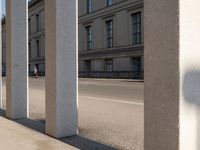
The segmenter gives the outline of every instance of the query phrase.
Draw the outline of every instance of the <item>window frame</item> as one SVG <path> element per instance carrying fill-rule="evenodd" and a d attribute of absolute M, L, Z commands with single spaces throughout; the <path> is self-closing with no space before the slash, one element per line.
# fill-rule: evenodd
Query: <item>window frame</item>
<path fill-rule="evenodd" d="M 36 32 L 39 32 L 40 30 L 40 14 L 36 14 Z"/>
<path fill-rule="evenodd" d="M 29 51 L 28 49 L 29 54 L 29 58 L 32 58 L 31 47 L 31 41 L 29 41 L 28 46 Z"/>
<path fill-rule="evenodd" d="M 85 27 L 86 31 L 86 46 L 87 50 L 93 49 L 92 48 L 92 27 L 93 26 L 89 25 Z"/>
<path fill-rule="evenodd" d="M 41 57 L 41 46 L 40 48 L 41 44 L 40 39 L 36 39 L 36 45 L 37 53 L 37 57 Z"/>
<path fill-rule="evenodd" d="M 112 48 L 114 44 L 113 43 L 113 19 L 109 19 L 111 20 L 107 20 L 106 23 L 106 40 L 107 48 Z"/>
<path fill-rule="evenodd" d="M 91 72 L 92 67 L 91 64 L 91 60 L 85 60 L 84 62 L 85 64 L 84 69 L 85 67 L 85 71 L 90 72 Z"/>
<path fill-rule="evenodd" d="M 113 5 L 113 0 L 106 0 L 106 6 L 108 7 Z"/>
<path fill-rule="evenodd" d="M 92 12 L 92 0 L 87 0 L 87 14 L 93 13 Z"/>
<path fill-rule="evenodd" d="M 113 72 L 113 59 L 111 58 L 106 59 L 104 60 L 105 64 L 105 71 L 108 72 Z"/>
<path fill-rule="evenodd" d="M 137 11 L 139 12 L 135 12 L 131 14 L 132 24 L 132 43 L 133 45 L 142 44 L 142 15 L 141 11 Z"/>
<path fill-rule="evenodd" d="M 31 33 L 31 18 L 29 18 L 28 21 L 28 31 L 30 35 Z"/>

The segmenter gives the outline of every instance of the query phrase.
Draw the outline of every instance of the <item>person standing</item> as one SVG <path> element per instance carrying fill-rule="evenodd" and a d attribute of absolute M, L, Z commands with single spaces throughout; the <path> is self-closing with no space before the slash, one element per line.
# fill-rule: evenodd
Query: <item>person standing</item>
<path fill-rule="evenodd" d="M 34 70 L 34 77 L 37 78 L 38 70 L 37 72 L 37 67 L 34 67 L 33 72 Z"/>

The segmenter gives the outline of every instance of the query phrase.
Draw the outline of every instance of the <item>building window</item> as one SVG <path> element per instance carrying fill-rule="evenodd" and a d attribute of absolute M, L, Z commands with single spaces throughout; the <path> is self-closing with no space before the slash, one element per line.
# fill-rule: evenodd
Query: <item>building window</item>
<path fill-rule="evenodd" d="M 87 0 L 87 13 L 91 13 L 92 11 L 92 0 Z"/>
<path fill-rule="evenodd" d="M 136 58 L 132 58 L 133 66 L 132 70 L 133 68 L 133 72 L 137 73 L 141 72 L 141 57 L 134 57 Z"/>
<path fill-rule="evenodd" d="M 86 29 L 86 34 L 87 44 L 87 48 L 88 50 L 92 48 L 92 30 L 91 26 L 87 26 Z"/>
<path fill-rule="evenodd" d="M 31 33 L 31 19 L 29 17 L 28 22 L 28 29 L 30 35 Z"/>
<path fill-rule="evenodd" d="M 113 0 L 106 0 L 106 2 L 107 6 L 111 6 L 113 4 Z"/>
<path fill-rule="evenodd" d="M 29 58 L 31 58 L 31 42 L 29 42 L 28 46 L 29 48 L 29 52 L 28 50 L 29 54 Z"/>
<path fill-rule="evenodd" d="M 133 44 L 141 44 L 141 12 L 137 12 L 137 13 L 132 14 L 132 39 L 133 37 L 132 41 L 133 39 Z"/>
<path fill-rule="evenodd" d="M 28 65 L 29 75 L 31 75 L 31 65 L 30 64 Z"/>
<path fill-rule="evenodd" d="M 37 53 L 37 57 L 38 57 L 42 56 L 40 54 L 40 40 L 36 40 L 36 45 Z"/>
<path fill-rule="evenodd" d="M 105 71 L 110 72 L 114 71 L 113 70 L 113 60 L 111 59 L 106 59 L 105 62 Z"/>
<path fill-rule="evenodd" d="M 106 34 L 107 38 L 107 48 L 109 48 L 113 47 L 113 20 L 108 20 L 110 21 L 106 21 L 106 33 L 107 35 Z"/>
<path fill-rule="evenodd" d="M 142 62 L 140 61 L 142 61 L 141 57 L 134 57 L 136 58 L 132 58 L 132 68 L 133 74 L 132 78 L 136 79 L 140 79 L 143 78 L 142 66 Z"/>
<path fill-rule="evenodd" d="M 91 60 L 86 60 L 85 63 L 85 71 L 90 72 L 91 70 Z"/>
<path fill-rule="evenodd" d="M 36 31 L 38 32 L 40 29 L 40 18 L 38 13 L 36 16 Z"/>

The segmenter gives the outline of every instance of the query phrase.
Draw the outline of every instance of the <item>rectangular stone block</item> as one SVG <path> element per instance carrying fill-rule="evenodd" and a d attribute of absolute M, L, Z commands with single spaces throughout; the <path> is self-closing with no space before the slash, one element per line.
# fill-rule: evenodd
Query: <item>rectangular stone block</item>
<path fill-rule="evenodd" d="M 200 25 L 199 0 L 192 0 L 192 2 L 175 0 L 162 1 L 152 0 L 144 0 L 144 28 L 145 38 L 144 43 L 145 51 L 145 89 L 144 99 L 145 109 L 145 141 L 144 146 L 145 150 L 200 150 L 200 119 L 199 115 L 200 109 L 200 48 L 200 31 L 199 27 Z"/>
<path fill-rule="evenodd" d="M 78 76 L 78 40 L 77 23 L 78 25 L 77 8 L 77 0 L 49 0 L 45 2 L 45 35 L 46 39 L 45 40 L 46 72 L 46 133 L 52 136 L 57 138 L 69 136 L 76 135 L 78 131 L 78 118 L 77 113 L 78 105 L 77 101 L 78 95 L 78 88 L 77 84 Z"/>
<path fill-rule="evenodd" d="M 6 75 L 7 73 L 6 80 L 6 114 L 8 118 L 15 119 L 26 118 L 28 115 L 28 59 L 28 44 L 27 19 L 28 12 L 27 8 L 28 8 L 26 0 L 6 0 Z"/>
<path fill-rule="evenodd" d="M 0 62 L 2 62 L 2 54 L 3 50 L 2 43 L 2 24 L 0 24 Z M 2 108 L 2 74 L 0 74 L 0 108 Z M 0 3 L 0 16 L 2 16 L 2 3 Z M 0 65 L 0 72 L 2 72 L 2 65 Z"/>

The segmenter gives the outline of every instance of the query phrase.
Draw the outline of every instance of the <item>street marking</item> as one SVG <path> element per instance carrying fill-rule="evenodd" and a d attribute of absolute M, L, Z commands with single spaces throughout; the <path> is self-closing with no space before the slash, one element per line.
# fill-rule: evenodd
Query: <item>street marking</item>
<path fill-rule="evenodd" d="M 115 83 L 117 84 L 113 83 L 102 83 L 88 82 L 83 83 L 85 82 L 79 82 L 80 86 L 94 85 L 99 86 L 103 85 L 108 86 L 106 85 L 113 86 L 118 86 L 131 87 L 136 86 L 132 84 L 121 84 Z M 143 87 L 140 83 L 138 84 L 139 88 L 143 88 Z"/>
<path fill-rule="evenodd" d="M 126 104 L 137 105 L 144 106 L 144 104 L 142 103 L 133 102 L 125 101 L 114 99 L 99 98 L 97 98 L 86 96 L 78 96 L 81 98 L 85 98 L 94 100 L 99 101 L 111 102 L 120 103 Z"/>

